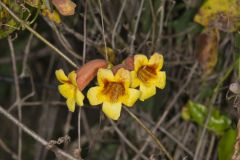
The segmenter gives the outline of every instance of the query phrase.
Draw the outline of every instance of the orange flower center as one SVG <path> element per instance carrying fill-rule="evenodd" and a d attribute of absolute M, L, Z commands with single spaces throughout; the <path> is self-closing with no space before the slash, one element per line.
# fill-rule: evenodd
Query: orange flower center
<path fill-rule="evenodd" d="M 108 82 L 104 84 L 104 88 L 102 92 L 102 94 L 107 95 L 105 96 L 109 97 L 110 101 L 113 102 L 117 102 L 119 98 L 120 97 L 124 95 L 125 93 L 125 89 L 123 84 L 118 82 Z"/>
<path fill-rule="evenodd" d="M 153 66 L 142 66 L 137 72 L 137 77 L 144 83 L 149 83 L 151 80 L 156 78 L 156 68 Z"/>

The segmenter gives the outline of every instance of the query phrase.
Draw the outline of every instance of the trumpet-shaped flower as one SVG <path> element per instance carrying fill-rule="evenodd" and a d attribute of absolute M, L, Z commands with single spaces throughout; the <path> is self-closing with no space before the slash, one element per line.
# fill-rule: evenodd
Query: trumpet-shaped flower
<path fill-rule="evenodd" d="M 97 78 L 99 86 L 97 86 L 90 88 L 87 94 L 87 96 L 91 105 L 98 105 L 102 103 L 103 103 L 102 107 L 102 111 L 106 114 L 107 117 L 114 120 L 118 120 L 120 116 L 122 105 L 123 104 L 129 107 L 133 106 L 135 102 L 136 102 L 140 95 L 140 91 L 136 90 L 137 89 L 130 88 L 131 79 L 129 71 L 122 68 L 120 69 L 119 69 L 115 75 L 114 75 L 112 71 L 108 69 L 99 69 L 98 71 Z"/>
<path fill-rule="evenodd" d="M 78 88 L 77 86 L 76 79 L 76 73 L 77 72 L 73 71 L 66 76 L 63 70 L 61 69 L 57 70 L 56 70 L 55 74 L 59 82 L 62 83 L 62 84 L 58 86 L 58 89 L 61 95 L 67 99 L 66 102 L 66 103 L 68 107 L 69 111 L 74 112 L 75 108 L 75 103 L 80 106 L 84 106 L 83 105 L 84 96 Z"/>
<path fill-rule="evenodd" d="M 131 85 L 134 89 L 135 88 L 139 86 L 141 93 L 139 100 L 143 101 L 156 94 L 156 87 L 162 89 L 165 87 L 166 81 L 166 74 L 164 71 L 160 71 L 163 65 L 163 57 L 161 54 L 155 53 L 150 57 L 149 61 L 145 55 L 139 54 L 134 56 L 134 69 L 131 73 L 132 82 Z"/>

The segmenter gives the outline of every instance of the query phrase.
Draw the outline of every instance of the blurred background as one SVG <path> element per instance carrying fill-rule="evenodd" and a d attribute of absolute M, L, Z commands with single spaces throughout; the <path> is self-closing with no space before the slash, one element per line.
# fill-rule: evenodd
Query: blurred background
<path fill-rule="evenodd" d="M 157 94 L 144 102 L 137 102 L 131 110 L 156 136 L 174 159 L 217 160 L 228 160 L 233 156 L 234 160 L 238 160 L 239 144 L 235 140 L 237 136 L 238 108 L 240 89 L 239 79 L 240 75 L 239 50 L 240 46 L 239 23 L 240 14 L 237 10 L 240 4 L 238 0 L 141 0 L 83 0 L 79 1 L 61 0 L 1 0 L 0 13 L 0 106 L 9 113 L 47 142 L 50 149 L 38 142 L 30 134 L 23 132 L 19 137 L 19 127 L 4 115 L 0 113 L 0 160 L 19 160 L 42 160 L 65 159 L 58 152 L 51 149 L 56 146 L 76 158 L 95 160 L 135 160 L 146 159 L 157 160 L 168 159 L 164 154 L 160 152 L 157 146 L 144 129 L 128 114 L 123 110 L 118 121 L 110 121 L 102 113 L 101 106 L 91 107 L 86 98 L 84 102 L 84 106 L 81 110 L 81 151 L 78 150 L 78 106 L 74 113 L 69 112 L 64 99 L 59 93 L 57 88 L 59 83 L 55 76 L 55 70 L 61 68 L 67 73 L 76 69 L 68 62 L 21 24 L 5 9 L 4 4 L 16 15 L 40 35 L 50 42 L 79 66 L 88 61 L 98 58 L 105 59 L 105 45 L 109 49 L 108 56 L 110 62 L 114 65 L 121 63 L 126 57 L 139 53 L 149 56 L 156 52 L 163 54 L 164 58 L 163 70 L 167 75 L 167 84 L 164 90 L 157 90 Z M 85 95 L 88 88 L 96 84 L 96 79 L 83 91 Z M 82 53 L 86 44 L 86 56 Z"/>

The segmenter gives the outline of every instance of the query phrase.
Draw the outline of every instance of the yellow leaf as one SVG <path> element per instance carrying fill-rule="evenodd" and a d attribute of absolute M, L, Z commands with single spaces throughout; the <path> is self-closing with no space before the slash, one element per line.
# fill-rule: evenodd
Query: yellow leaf
<path fill-rule="evenodd" d="M 52 13 L 51 11 L 47 9 L 43 9 L 42 11 L 42 15 L 47 17 L 52 21 L 57 24 L 60 24 L 61 22 L 61 20 L 59 15 L 54 9 Z"/>
<path fill-rule="evenodd" d="M 190 115 L 188 107 L 184 106 L 181 111 L 181 117 L 185 120 L 187 121 L 190 120 Z"/>
<path fill-rule="evenodd" d="M 38 0 L 26 0 L 23 2 L 25 2 L 31 6 L 33 7 L 37 7 L 40 1 Z"/>
<path fill-rule="evenodd" d="M 116 58 L 114 57 L 116 57 L 115 54 L 115 53 L 112 48 L 106 47 L 100 46 L 102 47 L 98 47 L 97 49 L 100 54 L 105 57 L 107 56 L 109 61 L 112 63 L 115 63 Z"/>
<path fill-rule="evenodd" d="M 240 15 L 239 8 L 240 6 L 238 0 L 207 0 L 201 7 L 199 11 L 195 17 L 194 16 L 194 21 L 206 27 L 215 28 L 216 28 L 220 30 L 228 32 L 232 32 L 237 31 L 240 27 L 240 21 L 238 20 Z"/>

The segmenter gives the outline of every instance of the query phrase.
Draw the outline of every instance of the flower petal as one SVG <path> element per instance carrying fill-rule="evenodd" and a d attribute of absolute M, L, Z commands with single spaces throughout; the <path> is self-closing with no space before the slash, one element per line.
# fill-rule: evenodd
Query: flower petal
<path fill-rule="evenodd" d="M 124 82 L 125 87 L 127 87 L 127 89 L 130 85 L 131 80 L 130 73 L 129 71 L 123 68 L 120 68 L 115 75 L 115 79 L 117 82 L 121 81 L 119 82 Z"/>
<path fill-rule="evenodd" d="M 140 84 L 140 88 L 141 94 L 139 99 L 142 101 L 145 101 L 143 100 L 147 99 L 156 94 L 156 87 L 154 85 L 150 86 L 146 86 L 142 84 Z"/>
<path fill-rule="evenodd" d="M 164 71 L 160 71 L 159 73 L 158 71 L 158 75 L 159 79 L 158 77 L 158 81 L 156 85 L 156 86 L 161 89 L 165 88 L 166 82 L 166 72 Z"/>
<path fill-rule="evenodd" d="M 74 91 L 75 93 L 74 89 L 75 90 L 74 86 L 68 83 L 64 83 L 64 84 L 58 86 L 58 89 L 61 95 L 66 98 L 74 98 Z"/>
<path fill-rule="evenodd" d="M 162 55 L 158 53 L 154 53 L 150 58 L 149 63 L 149 65 L 154 66 L 156 66 L 158 72 L 161 68 L 162 68 L 164 60 Z"/>
<path fill-rule="evenodd" d="M 140 80 L 138 79 L 136 71 L 132 71 L 130 72 L 131 78 L 131 87 L 134 88 L 138 87 L 140 84 Z"/>
<path fill-rule="evenodd" d="M 75 108 L 75 102 L 74 98 L 68 98 L 66 102 L 66 103 L 68 107 L 69 111 L 74 112 Z"/>
<path fill-rule="evenodd" d="M 102 108 L 102 110 L 108 118 L 115 120 L 118 120 L 120 116 L 122 105 L 121 107 L 121 103 L 114 103 L 104 102 Z"/>
<path fill-rule="evenodd" d="M 58 80 L 59 81 L 62 83 L 66 82 L 67 80 L 68 82 L 68 77 L 67 77 L 62 69 L 58 69 L 60 70 L 56 70 L 55 73 L 56 77 Z"/>
<path fill-rule="evenodd" d="M 77 86 L 76 79 L 77 76 L 75 71 L 73 71 L 68 74 L 68 78 L 74 86 Z"/>
<path fill-rule="evenodd" d="M 143 66 L 148 64 L 148 60 L 146 56 L 142 54 L 138 54 L 134 56 L 134 70 L 137 71 L 139 71 L 137 70 Z"/>
<path fill-rule="evenodd" d="M 83 105 L 84 96 L 80 90 L 79 91 L 77 87 L 76 89 L 75 98 L 76 103 L 80 106 L 84 106 Z"/>
<path fill-rule="evenodd" d="M 104 85 L 104 81 L 109 80 L 111 81 L 114 80 L 114 76 L 111 70 L 107 69 L 99 69 L 97 74 L 97 78 L 99 85 L 99 86 L 103 86 Z"/>
<path fill-rule="evenodd" d="M 89 89 L 87 93 L 87 97 L 91 105 L 97 105 L 103 103 L 103 99 L 101 98 L 102 96 L 100 95 L 101 87 L 100 87 L 96 86 L 98 87 L 93 87 Z"/>
<path fill-rule="evenodd" d="M 133 106 L 134 104 L 138 99 L 140 95 L 140 91 L 136 89 L 129 88 L 128 90 L 129 92 L 127 98 L 123 100 L 123 104 L 129 107 Z"/>

